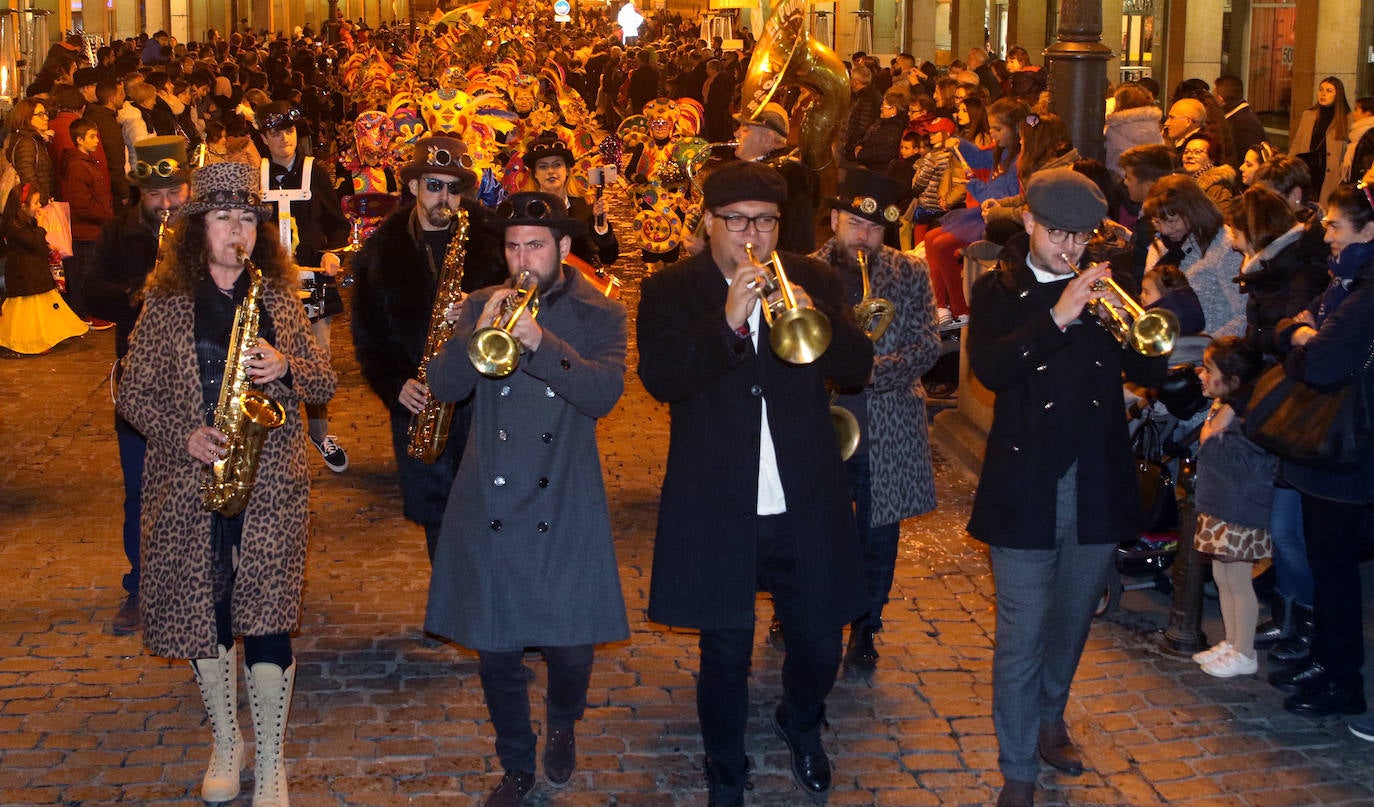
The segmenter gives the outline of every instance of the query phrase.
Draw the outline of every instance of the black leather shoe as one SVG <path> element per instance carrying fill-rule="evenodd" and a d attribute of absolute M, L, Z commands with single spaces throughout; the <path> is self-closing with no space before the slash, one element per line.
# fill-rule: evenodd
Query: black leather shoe
<path fill-rule="evenodd" d="M 784 705 L 780 703 L 773 713 L 772 723 L 775 733 L 787 744 L 791 757 L 791 770 L 797 782 L 807 794 L 814 798 L 824 798 L 830 787 L 831 781 L 830 762 L 821 745 L 819 734 L 820 722 L 807 732 L 795 732 L 787 725 Z"/>
<path fill-rule="evenodd" d="M 1271 608 L 1271 613 L 1268 619 L 1257 627 L 1254 642 L 1255 647 L 1266 647 L 1280 641 L 1291 638 L 1294 634 L 1294 602 L 1292 597 L 1276 597 Z"/>
<path fill-rule="evenodd" d="M 1294 667 L 1307 667 L 1311 662 L 1311 651 L 1312 639 L 1310 635 L 1297 634 L 1274 645 L 1267 654 L 1269 661 L 1277 666 Z"/>
<path fill-rule="evenodd" d="M 563 728 L 550 728 L 546 739 L 543 757 L 543 763 L 546 780 L 553 788 L 562 788 L 568 784 L 576 766 L 576 744 L 574 727 Z"/>
<path fill-rule="evenodd" d="M 842 666 L 845 679 L 852 681 L 869 681 L 876 670 L 876 663 L 879 657 L 873 640 L 877 630 L 866 623 L 860 623 L 852 627 Z"/>
<path fill-rule="evenodd" d="M 483 807 L 519 807 L 524 804 L 525 799 L 535 788 L 535 774 L 531 772 L 515 771 L 507 771 L 500 782 L 483 803 Z"/>
<path fill-rule="evenodd" d="M 778 619 L 775 617 L 771 620 L 768 632 L 767 639 L 768 644 L 774 649 L 781 652 L 785 652 L 786 650 L 782 626 Z"/>
<path fill-rule="evenodd" d="M 1328 671 L 1319 663 L 1313 663 L 1306 666 L 1287 670 L 1276 671 L 1270 674 L 1268 679 L 1270 684 L 1281 691 L 1291 693 L 1311 692 L 1325 687 L 1329 679 Z"/>
<path fill-rule="evenodd" d="M 1362 689 L 1354 687 L 1347 687 L 1328 681 L 1324 687 L 1288 696 L 1284 701 L 1283 706 L 1287 711 L 1304 716 L 1319 717 L 1337 714 L 1346 715 L 1354 715 L 1363 714 L 1366 710 L 1366 703 Z"/>
<path fill-rule="evenodd" d="M 1035 786 L 1035 782 L 1023 782 L 1009 779 L 1004 781 L 1004 786 L 999 795 L 996 807 L 1033 807 Z"/>
<path fill-rule="evenodd" d="M 1039 730 L 1037 748 L 1040 757 L 1048 764 L 1060 771 L 1072 776 L 1079 776 L 1085 771 L 1080 753 L 1068 734 L 1066 726 L 1061 722 L 1053 725 L 1042 724 Z"/>

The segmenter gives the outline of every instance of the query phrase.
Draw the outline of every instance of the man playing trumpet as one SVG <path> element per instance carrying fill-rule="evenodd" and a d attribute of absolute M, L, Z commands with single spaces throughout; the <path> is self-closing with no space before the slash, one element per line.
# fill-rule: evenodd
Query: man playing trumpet
<path fill-rule="evenodd" d="M 1063 721 L 1069 690 L 1110 565 L 1115 544 L 1140 534 L 1140 498 L 1122 406 L 1122 375 L 1143 386 L 1158 387 L 1165 377 L 1167 357 L 1148 358 L 1119 343 L 1085 308 L 1102 293 L 1094 288 L 1109 273 L 1106 264 L 1093 264 L 1076 276 L 1076 267 L 1108 207 L 1096 184 L 1070 168 L 1039 171 L 1025 186 L 1024 234 L 1013 237 L 1002 250 L 996 269 L 979 277 L 973 284 L 968 332 L 970 365 L 977 379 L 997 396 L 968 531 L 989 546 L 997 600 L 992 713 L 1004 783 L 997 807 L 1031 807 L 1041 759 L 1068 775 L 1080 775 L 1085 767 Z"/>
<path fill-rule="evenodd" d="M 581 227 L 556 196 L 522 191 L 501 204 L 488 226 L 502 230 L 511 283 L 478 291 L 463 306 L 452 338 L 427 368 L 433 394 L 441 401 L 472 400 L 471 442 L 461 461 L 434 561 L 425 628 L 479 652 L 481 680 L 504 776 L 483 804 L 487 807 L 516 807 L 534 787 L 536 737 L 531 728 L 527 675 L 521 660 L 524 647 L 540 647 L 549 667 L 543 760 L 545 778 L 554 788 L 568 785 L 575 768 L 575 725 L 585 709 L 595 644 L 626 639 L 629 633 L 612 538 L 596 435 L 597 420 L 611 412 L 624 388 L 627 327 L 624 306 L 606 297 L 565 260 Z M 494 378 L 471 348 L 474 333 L 496 321 L 523 349 L 513 370 Z M 501 313 L 522 281 L 529 304 L 518 316 Z"/>
<path fill-rule="evenodd" d="M 812 255 L 838 270 L 857 323 L 875 343 L 874 370 L 866 384 L 840 390 L 836 403 L 853 413 L 860 432 L 858 446 L 846 463 L 863 559 L 868 613 L 851 623 L 851 633 L 842 665 L 847 678 L 867 679 L 874 672 L 878 655 L 873 637 L 882 627 L 882 611 L 893 582 L 901 520 L 933 510 L 936 502 L 925 407 L 925 393 L 920 379 L 939 358 L 940 341 L 928 269 L 924 263 L 883 244 L 885 231 L 898 220 L 903 189 L 894 179 L 869 171 L 851 168 L 831 204 L 830 223 L 835 236 Z M 871 311 L 885 307 L 893 313 L 889 325 L 874 320 Z"/>
<path fill-rule="evenodd" d="M 747 767 L 744 738 L 749 712 L 748 675 L 753 644 L 756 590 L 770 590 L 788 638 L 781 703 L 769 712 L 775 729 L 790 749 L 794 776 L 809 795 L 823 795 L 830 787 L 830 767 L 819 737 L 825 702 L 840 664 L 842 627 L 865 611 L 858 545 L 841 458 L 832 435 L 826 379 L 844 388 L 862 388 L 871 372 L 873 345 L 847 315 L 840 277 L 826 264 L 791 253 L 780 254 L 798 306 L 816 309 L 829 319 L 831 336 L 817 359 L 807 364 L 790 364 L 770 349 L 773 327 L 761 311 L 759 292 L 770 269 L 761 264 L 775 249 L 787 184 L 775 169 L 743 160 L 718 167 L 704 182 L 706 250 L 644 280 L 638 317 L 639 373 L 649 394 L 671 406 L 671 436 L 667 471 L 662 490 L 648 613 L 654 621 L 701 630 L 697 701 L 712 805 L 742 806 Z"/>

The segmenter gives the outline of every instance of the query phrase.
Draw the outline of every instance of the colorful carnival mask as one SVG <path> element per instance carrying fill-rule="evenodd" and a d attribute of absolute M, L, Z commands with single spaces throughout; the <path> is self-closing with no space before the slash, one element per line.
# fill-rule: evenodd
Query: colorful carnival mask
<path fill-rule="evenodd" d="M 672 136 L 676 127 L 679 113 L 678 104 L 662 97 L 646 104 L 643 110 L 643 115 L 647 120 L 652 137 L 660 142 L 665 141 Z"/>
<path fill-rule="evenodd" d="M 519 115 L 524 116 L 530 113 L 534 108 L 537 100 L 538 82 L 533 76 L 521 75 L 513 84 L 511 88 L 511 97 L 512 107 Z"/>
<path fill-rule="evenodd" d="M 358 157 L 363 165 L 380 165 L 388 155 L 392 141 L 395 137 L 396 131 L 392 120 L 384 112 L 368 111 L 360 114 L 355 120 L 354 128 Z"/>

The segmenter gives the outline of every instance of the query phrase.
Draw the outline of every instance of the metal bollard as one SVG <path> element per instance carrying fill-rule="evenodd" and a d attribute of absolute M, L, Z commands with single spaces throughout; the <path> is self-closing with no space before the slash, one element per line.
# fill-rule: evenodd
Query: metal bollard
<path fill-rule="evenodd" d="M 1198 558 L 1193 539 L 1196 521 L 1193 493 L 1195 458 L 1186 457 L 1180 460 L 1179 487 L 1186 494 L 1179 500 L 1179 544 L 1172 571 L 1173 592 L 1168 624 L 1160 642 L 1162 652 L 1172 655 L 1187 657 L 1210 646 L 1201 627 L 1202 604 L 1203 568 Z"/>

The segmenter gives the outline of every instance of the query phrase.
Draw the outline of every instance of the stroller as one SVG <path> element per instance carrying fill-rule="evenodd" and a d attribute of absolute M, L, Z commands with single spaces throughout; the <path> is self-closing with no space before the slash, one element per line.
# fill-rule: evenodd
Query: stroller
<path fill-rule="evenodd" d="M 1148 518 L 1140 536 L 1118 544 L 1114 557 L 1115 574 L 1110 580 L 1096 610 L 1099 617 L 1108 615 L 1118 609 L 1124 591 L 1152 590 L 1172 594 L 1173 584 L 1169 573 L 1181 538 L 1188 541 L 1192 536 L 1180 536 L 1176 483 L 1191 464 L 1207 407 L 1195 370 L 1210 339 L 1205 336 L 1179 337 L 1172 354 L 1168 380 L 1160 390 L 1126 389 L 1127 415 L 1140 487 L 1142 508 Z"/>

